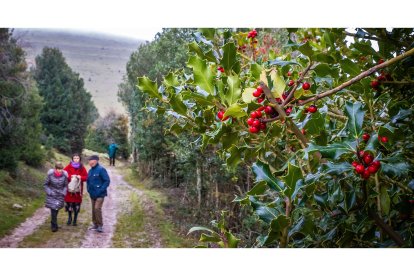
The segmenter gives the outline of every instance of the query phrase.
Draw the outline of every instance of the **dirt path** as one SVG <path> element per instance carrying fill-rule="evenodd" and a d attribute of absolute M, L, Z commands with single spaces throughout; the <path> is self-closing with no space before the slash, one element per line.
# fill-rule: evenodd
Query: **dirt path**
<path fill-rule="evenodd" d="M 36 229 L 46 222 L 50 215 L 50 209 L 43 207 L 35 211 L 32 217 L 30 217 L 21 224 L 9 235 L 0 240 L 0 248 L 9 247 L 14 248 L 18 246 L 18 245 L 25 237 L 30 235 L 36 231 Z"/>
<path fill-rule="evenodd" d="M 146 215 L 150 217 L 154 217 L 155 211 L 154 203 L 147 197 L 143 191 L 132 186 L 123 180 L 122 176 L 113 167 L 106 167 L 111 179 L 111 183 L 108 190 L 108 195 L 105 199 L 103 206 L 104 233 L 100 233 L 86 229 L 91 226 L 91 210 L 90 201 L 87 193 L 85 193 L 81 211 L 77 227 L 69 226 L 65 224 L 67 214 L 62 209 L 59 213 L 58 221 L 60 226 L 59 232 L 53 233 L 50 232 L 50 213 L 49 209 L 43 207 L 38 209 L 33 215 L 20 225 L 9 235 L 0 240 L 0 247 L 39 247 L 48 248 L 52 247 L 59 248 L 77 247 L 86 248 L 109 248 L 113 246 L 112 241 L 118 220 L 118 216 L 124 215 L 130 211 L 131 205 L 131 197 L 137 197 L 142 208 Z M 157 248 L 162 247 L 161 236 L 155 221 L 144 223 L 146 243 L 150 247 Z"/>
<path fill-rule="evenodd" d="M 118 175 L 114 173 L 112 168 L 108 167 L 107 170 L 111 180 L 111 183 L 108 189 L 108 196 L 105 198 L 102 210 L 103 216 L 104 229 L 103 233 L 95 232 L 97 231 L 88 230 L 81 245 L 82 248 L 107 248 L 111 247 L 112 243 L 112 239 L 117 221 L 117 217 L 120 211 L 120 206 L 121 202 L 126 200 L 129 194 L 124 190 L 121 189 L 119 180 L 118 179 Z"/>

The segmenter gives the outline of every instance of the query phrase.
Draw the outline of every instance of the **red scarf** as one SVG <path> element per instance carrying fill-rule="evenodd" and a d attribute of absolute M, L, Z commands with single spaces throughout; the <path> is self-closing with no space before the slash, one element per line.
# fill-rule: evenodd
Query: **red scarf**
<path fill-rule="evenodd" d="M 56 177 L 61 177 L 63 173 L 64 172 L 59 172 L 56 170 L 55 169 L 54 174 Z"/>

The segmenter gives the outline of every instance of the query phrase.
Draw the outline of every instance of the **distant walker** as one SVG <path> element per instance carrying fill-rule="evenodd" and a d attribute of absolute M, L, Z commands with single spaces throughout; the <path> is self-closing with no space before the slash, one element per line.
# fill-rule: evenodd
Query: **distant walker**
<path fill-rule="evenodd" d="M 108 148 L 108 153 L 110 162 L 110 166 L 115 166 L 116 153 L 118 148 L 118 145 L 114 143 L 111 143 Z"/>

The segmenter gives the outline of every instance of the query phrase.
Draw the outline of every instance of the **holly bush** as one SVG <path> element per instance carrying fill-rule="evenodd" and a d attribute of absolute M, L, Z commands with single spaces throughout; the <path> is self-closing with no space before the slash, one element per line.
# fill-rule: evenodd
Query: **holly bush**
<path fill-rule="evenodd" d="M 145 76 L 138 78 L 138 88 L 149 95 L 148 108 L 159 113 L 167 112 L 176 120 L 169 131 L 178 135 L 186 130 L 196 134 L 201 150 L 213 144 L 220 149 L 216 151 L 230 171 L 243 163 L 250 164 L 257 184 L 246 194 L 233 200 L 251 209 L 266 226 L 266 231 L 257 237 L 257 247 L 411 247 L 414 241 L 413 228 L 414 187 L 413 169 L 413 133 L 414 29 L 356 29 L 356 33 L 349 33 L 343 29 L 288 29 L 285 33 L 281 50 L 273 49 L 261 33 L 273 33 L 267 29 L 233 31 L 225 29 L 201 29 L 193 34 L 195 40 L 188 44 L 188 61 L 185 68 L 168 73 L 159 85 Z"/>

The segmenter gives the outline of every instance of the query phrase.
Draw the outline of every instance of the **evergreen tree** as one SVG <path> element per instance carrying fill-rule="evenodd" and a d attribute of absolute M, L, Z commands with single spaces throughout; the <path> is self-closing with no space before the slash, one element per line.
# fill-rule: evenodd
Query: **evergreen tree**
<path fill-rule="evenodd" d="M 25 54 L 23 50 L 12 36 L 12 32 L 7 29 L 0 29 L 0 146 L 1 150 L 0 159 L 0 169 L 16 170 L 17 165 L 17 161 L 21 160 L 31 165 L 38 165 L 42 162 L 44 155 L 40 145 L 41 125 L 39 119 L 42 102 L 34 83 L 30 76 L 30 73 L 26 71 L 27 65 L 25 61 Z"/>
<path fill-rule="evenodd" d="M 41 113 L 41 121 L 44 127 L 46 136 L 54 136 L 54 146 L 64 153 L 77 152 L 81 152 L 84 147 L 84 141 L 86 134 L 88 125 L 92 123 L 97 116 L 97 111 L 95 106 L 91 99 L 90 93 L 85 90 L 83 79 L 69 67 L 59 49 L 45 47 L 41 55 L 36 57 L 36 63 L 35 78 L 37 82 L 41 96 L 43 96 L 45 104 Z"/>

